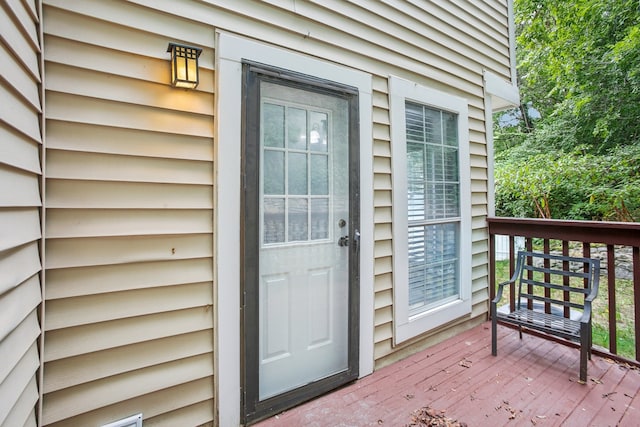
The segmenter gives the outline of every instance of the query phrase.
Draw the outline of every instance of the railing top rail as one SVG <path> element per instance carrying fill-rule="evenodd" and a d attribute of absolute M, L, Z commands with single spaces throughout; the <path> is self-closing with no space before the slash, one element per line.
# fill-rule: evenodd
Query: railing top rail
<path fill-rule="evenodd" d="M 575 221 L 548 219 L 493 217 L 488 217 L 487 221 L 490 234 L 519 236 L 537 238 L 544 238 L 571 241 L 633 246 L 640 246 L 640 223 L 620 222 L 580 221 Z"/>

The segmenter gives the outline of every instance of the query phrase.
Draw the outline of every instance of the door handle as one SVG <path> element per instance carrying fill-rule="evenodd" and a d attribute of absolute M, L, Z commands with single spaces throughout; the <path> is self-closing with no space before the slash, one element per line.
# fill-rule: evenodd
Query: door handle
<path fill-rule="evenodd" d="M 341 236 L 338 241 L 338 245 L 342 247 L 346 247 L 349 246 L 350 241 L 349 236 Z M 360 238 L 360 234 L 359 230 L 355 230 L 354 237 L 353 241 L 356 246 L 356 249 L 358 249 Z"/>

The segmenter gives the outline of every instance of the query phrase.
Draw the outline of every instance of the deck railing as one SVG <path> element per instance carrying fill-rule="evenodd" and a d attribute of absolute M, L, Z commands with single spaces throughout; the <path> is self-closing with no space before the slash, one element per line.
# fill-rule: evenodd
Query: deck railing
<path fill-rule="evenodd" d="M 496 288 L 496 259 L 496 236 L 507 236 L 509 256 L 509 267 L 508 272 L 509 276 L 513 273 L 516 248 L 516 243 L 524 238 L 525 249 L 540 251 L 546 253 L 558 252 L 564 255 L 575 255 L 587 257 L 600 257 L 602 263 L 599 296 L 601 307 L 601 319 L 594 330 L 598 330 L 605 338 L 601 345 L 595 340 L 593 351 L 604 356 L 628 362 L 640 366 L 640 223 L 577 221 L 493 217 L 488 219 L 490 242 L 490 293 L 493 300 Z M 515 305 L 514 292 L 510 292 L 511 298 L 509 302 L 512 307 Z M 627 270 L 624 278 L 620 278 L 623 267 Z M 619 334 L 621 324 L 625 334 Z M 619 351 L 622 346 L 625 350 Z"/>

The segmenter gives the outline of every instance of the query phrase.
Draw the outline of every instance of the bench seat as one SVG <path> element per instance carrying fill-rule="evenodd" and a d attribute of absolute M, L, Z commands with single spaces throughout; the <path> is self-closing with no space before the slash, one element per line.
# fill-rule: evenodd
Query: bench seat
<path fill-rule="evenodd" d="M 532 329 L 538 330 L 549 334 L 561 336 L 568 339 L 576 338 L 580 338 L 580 321 L 572 320 L 553 314 L 548 314 L 543 312 L 522 308 L 505 315 L 498 313 L 497 318 L 504 321 L 522 325 Z"/>

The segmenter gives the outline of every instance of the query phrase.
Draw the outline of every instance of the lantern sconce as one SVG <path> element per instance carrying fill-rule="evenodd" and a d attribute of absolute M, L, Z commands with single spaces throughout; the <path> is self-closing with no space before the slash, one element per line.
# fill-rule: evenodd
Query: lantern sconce
<path fill-rule="evenodd" d="M 203 49 L 174 43 L 169 43 L 167 51 L 171 53 L 171 84 L 175 87 L 193 89 L 198 85 L 199 81 L 198 59 Z"/>

